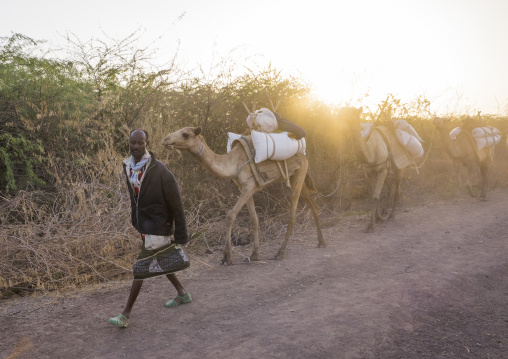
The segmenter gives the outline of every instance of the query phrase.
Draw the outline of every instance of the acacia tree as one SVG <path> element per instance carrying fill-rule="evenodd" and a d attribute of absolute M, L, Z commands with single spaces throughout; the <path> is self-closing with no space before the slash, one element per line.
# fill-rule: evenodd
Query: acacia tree
<path fill-rule="evenodd" d="M 167 62 L 161 65 L 155 65 L 156 51 L 149 46 L 139 47 L 141 32 L 138 30 L 120 40 L 116 40 L 105 35 L 106 40 L 93 38 L 85 43 L 72 34 L 67 35 L 69 57 L 88 79 L 92 82 L 98 107 L 96 119 L 111 123 L 114 128 L 115 143 L 120 143 L 124 140 L 127 129 L 145 122 L 145 117 L 153 114 L 163 101 L 160 95 L 166 92 L 181 81 L 182 72 L 176 66 L 177 53 Z"/>
<path fill-rule="evenodd" d="M 45 58 L 47 54 L 40 52 L 41 41 L 37 41 L 20 34 L 15 34 L 8 38 L 0 38 L 0 135 L 3 139 L 0 151 L 1 153 L 3 170 L 0 178 L 2 190 L 11 191 L 31 185 L 38 186 L 53 182 L 54 177 L 49 169 L 51 161 L 57 158 L 66 158 L 74 150 L 81 148 L 87 137 L 82 135 L 93 136 L 95 127 L 83 120 L 92 109 L 93 105 L 89 102 L 90 86 L 82 78 L 72 63 Z"/>

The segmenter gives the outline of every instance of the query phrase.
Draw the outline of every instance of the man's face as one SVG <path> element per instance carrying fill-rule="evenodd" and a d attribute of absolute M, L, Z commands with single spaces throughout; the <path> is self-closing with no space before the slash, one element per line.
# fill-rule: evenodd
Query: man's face
<path fill-rule="evenodd" d="M 144 132 L 140 130 L 135 130 L 137 131 L 132 132 L 129 142 L 130 150 L 131 154 L 137 162 L 139 162 L 144 154 L 145 154 L 146 148 L 148 144 L 145 133 Z"/>

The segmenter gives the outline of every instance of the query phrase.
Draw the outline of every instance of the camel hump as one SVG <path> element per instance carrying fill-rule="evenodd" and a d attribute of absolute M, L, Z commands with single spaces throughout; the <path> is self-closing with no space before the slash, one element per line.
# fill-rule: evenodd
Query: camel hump
<path fill-rule="evenodd" d="M 241 136 L 240 138 L 233 141 L 233 146 L 238 143 L 242 146 L 244 150 L 249 157 L 248 163 L 252 173 L 258 184 L 263 187 L 270 183 L 281 179 L 280 167 L 275 160 L 266 160 L 257 164 L 253 159 L 255 154 L 254 145 L 253 147 L 251 136 Z M 299 156 L 304 156 L 301 154 L 296 154 L 283 162 L 287 172 L 286 173 L 287 176 L 292 176 L 297 169 L 301 167 L 301 160 Z"/>

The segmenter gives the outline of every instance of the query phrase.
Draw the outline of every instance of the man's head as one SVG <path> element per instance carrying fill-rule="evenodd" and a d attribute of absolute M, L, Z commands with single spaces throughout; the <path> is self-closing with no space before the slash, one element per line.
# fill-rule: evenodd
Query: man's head
<path fill-rule="evenodd" d="M 148 134 L 145 130 L 140 129 L 136 129 L 131 131 L 130 135 L 129 144 L 131 154 L 136 162 L 139 162 L 146 151 L 146 147 L 149 145 Z"/>

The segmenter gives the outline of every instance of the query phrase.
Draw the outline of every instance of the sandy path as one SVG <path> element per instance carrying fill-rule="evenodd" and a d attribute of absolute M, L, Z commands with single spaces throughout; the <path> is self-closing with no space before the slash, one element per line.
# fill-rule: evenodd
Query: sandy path
<path fill-rule="evenodd" d="M 508 358 L 508 210 L 508 193 L 505 189 L 489 192 L 489 201 L 480 203 L 464 197 L 458 203 L 442 202 L 398 211 L 396 219 L 377 227 L 374 234 L 362 233 L 366 218 L 346 219 L 336 226 L 323 229 L 329 247 L 317 249 L 315 232 L 298 233 L 290 240 L 285 261 L 271 260 L 279 245 L 263 243 L 261 250 L 262 264 L 241 264 L 241 256 L 234 255 L 235 266 L 218 266 L 221 254 L 216 252 L 206 259 L 214 269 L 195 263 L 193 275 L 182 273 L 182 281 L 194 298 L 194 303 L 169 309 L 162 306 L 175 292 L 164 277 L 146 281 L 132 314 L 129 329 L 119 329 L 107 323 L 108 318 L 119 313 L 127 297 L 130 282 L 111 284 L 58 297 L 50 296 L 4 301 L 0 302 L 0 358 L 14 358 L 238 358 Z M 244 248 L 247 255 L 251 248 Z"/>

